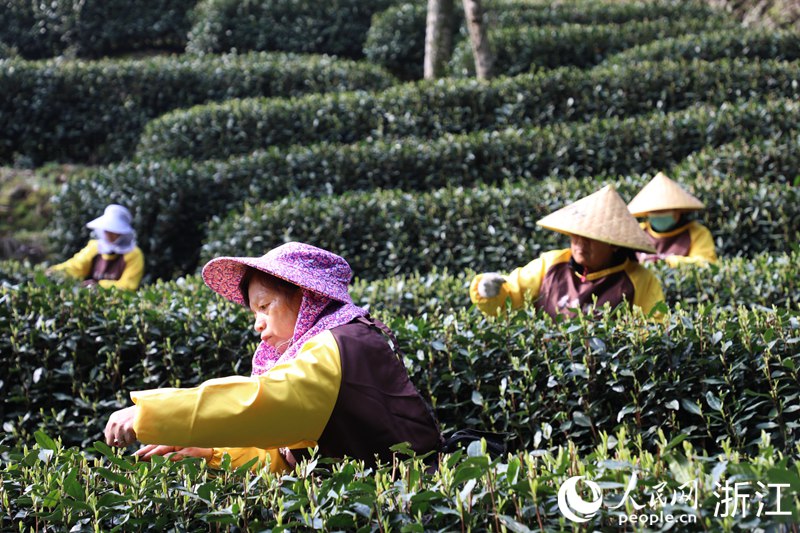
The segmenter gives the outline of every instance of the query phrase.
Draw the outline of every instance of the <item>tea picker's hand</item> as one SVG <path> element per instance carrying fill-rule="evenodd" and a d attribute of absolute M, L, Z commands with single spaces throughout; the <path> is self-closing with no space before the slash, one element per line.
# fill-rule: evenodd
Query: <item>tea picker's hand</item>
<path fill-rule="evenodd" d="M 484 273 L 481 277 L 478 283 L 478 288 L 477 288 L 479 296 L 486 298 L 491 298 L 495 297 L 500 293 L 500 289 L 505 282 L 505 278 L 499 274 L 494 272 Z"/>
<path fill-rule="evenodd" d="M 125 447 L 134 443 L 137 439 L 133 427 L 138 407 L 132 406 L 127 408 L 116 411 L 110 416 L 104 432 L 106 444 L 110 446 Z"/>
<path fill-rule="evenodd" d="M 202 458 L 208 461 L 212 459 L 213 453 L 213 449 L 209 448 L 185 447 L 160 445 L 146 445 L 135 452 L 134 455 L 139 457 L 142 461 L 149 461 L 154 455 L 165 456 L 173 461 L 177 461 L 187 457 L 195 457 Z"/>

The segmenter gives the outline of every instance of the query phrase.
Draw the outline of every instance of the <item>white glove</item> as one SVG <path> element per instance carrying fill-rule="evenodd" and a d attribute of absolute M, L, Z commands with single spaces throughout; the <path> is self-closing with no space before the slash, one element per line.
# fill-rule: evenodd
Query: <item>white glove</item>
<path fill-rule="evenodd" d="M 477 289 L 479 296 L 483 298 L 492 298 L 497 296 L 500 292 L 500 288 L 505 282 L 505 278 L 496 272 L 491 272 L 489 273 L 484 273 L 481 277 Z"/>

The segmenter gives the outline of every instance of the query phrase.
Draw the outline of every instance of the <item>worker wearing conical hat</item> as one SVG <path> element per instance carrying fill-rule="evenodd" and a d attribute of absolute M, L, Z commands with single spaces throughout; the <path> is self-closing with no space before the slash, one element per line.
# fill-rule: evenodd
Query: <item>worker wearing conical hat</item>
<path fill-rule="evenodd" d="M 640 254 L 639 259 L 643 261 L 656 261 L 663 260 L 673 267 L 681 263 L 704 264 L 716 262 L 717 258 L 713 239 L 709 230 L 697 221 L 688 219 L 688 213 L 705 208 L 702 202 L 664 174 L 659 172 L 634 198 L 627 206 L 633 217 L 648 217 L 641 225 L 656 250 L 656 254 Z"/>
<path fill-rule="evenodd" d="M 553 316 L 560 314 L 573 315 L 576 308 L 585 311 L 594 304 L 602 306 L 607 303 L 613 307 L 623 303 L 640 308 L 648 314 L 656 303 L 664 299 L 661 284 L 654 274 L 639 264 L 636 259 L 635 251 L 656 252 L 627 209 L 625 203 L 613 187 L 609 185 L 537 221 L 538 225 L 570 236 L 570 248 L 545 252 L 538 258 L 504 276 L 497 273 L 478 274 L 471 283 L 470 294 L 473 303 L 486 314 L 497 315 L 509 299 L 513 308 L 521 308 L 530 297 L 535 307 Z"/>

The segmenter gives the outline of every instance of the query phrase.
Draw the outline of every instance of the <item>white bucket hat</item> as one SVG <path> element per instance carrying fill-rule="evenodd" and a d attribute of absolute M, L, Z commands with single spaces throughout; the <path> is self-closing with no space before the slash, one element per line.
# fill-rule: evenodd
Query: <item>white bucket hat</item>
<path fill-rule="evenodd" d="M 127 208 L 117 204 L 111 204 L 106 207 L 103 215 L 87 223 L 86 227 L 90 229 L 97 230 L 106 231 L 123 235 L 135 233 L 131 225 L 132 217 Z"/>

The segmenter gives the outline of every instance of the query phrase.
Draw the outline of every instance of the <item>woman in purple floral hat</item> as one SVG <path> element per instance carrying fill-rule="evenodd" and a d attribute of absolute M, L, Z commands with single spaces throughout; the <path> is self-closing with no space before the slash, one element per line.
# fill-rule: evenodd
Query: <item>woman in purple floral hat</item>
<path fill-rule="evenodd" d="M 188 456 L 205 457 L 213 468 L 219 465 L 225 453 L 236 467 L 256 457 L 262 465 L 269 461 L 271 471 L 283 471 L 291 467 L 298 452 L 317 445 L 322 456 L 358 458 L 370 464 L 391 459 L 390 446 L 405 441 L 419 454 L 440 449 L 441 438 L 435 418 L 407 376 L 406 369 L 386 338 L 392 334 L 384 325 L 368 316 L 365 309 L 355 306 L 347 291 L 352 272 L 343 257 L 304 243 L 285 243 L 261 257 L 220 257 L 206 264 L 201 275 L 208 286 L 226 298 L 252 309 L 255 329 L 263 339 L 253 356 L 252 376 L 212 379 L 195 388 L 142 390 L 130 393 L 135 405 L 112 414 L 104 432 L 107 444 L 124 447 L 138 441 L 149 444 L 136 453 L 143 458 L 174 453 L 174 457 Z"/>

